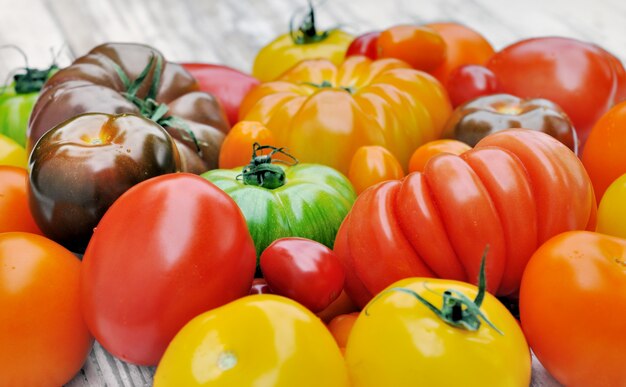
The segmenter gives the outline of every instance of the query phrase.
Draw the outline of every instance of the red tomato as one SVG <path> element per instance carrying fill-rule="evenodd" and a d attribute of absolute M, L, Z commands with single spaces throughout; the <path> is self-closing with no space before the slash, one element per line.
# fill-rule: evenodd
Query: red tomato
<path fill-rule="evenodd" d="M 544 37 L 520 41 L 503 49 L 493 56 L 487 65 L 495 74 L 498 80 L 500 91 L 524 98 L 540 97 L 553 101 L 566 112 L 574 124 L 580 141 L 584 144 L 594 123 L 612 106 L 623 98 L 623 78 L 624 68 L 617 60 L 611 59 L 611 55 L 596 45 L 569 38 L 553 37 Z"/>
<path fill-rule="evenodd" d="M 82 317 L 79 299 L 80 262 L 72 253 L 56 243 L 41 236 L 22 232 L 0 233 L 0 386 L 63 386 L 79 371 L 91 349 L 93 340 Z"/>
<path fill-rule="evenodd" d="M 276 240 L 264 250 L 260 257 L 260 266 L 264 276 L 273 293 L 291 298 L 305 306 L 313 312 L 320 312 L 332 303 L 340 294 L 343 288 L 345 276 L 343 268 L 333 251 L 320 243 L 308 239 L 291 237 Z"/>
<path fill-rule="evenodd" d="M 626 386 L 626 370 L 624 366 L 624 355 L 626 351 L 626 331 L 623 324 L 626 319 L 626 240 L 597 233 L 580 231 L 560 234 L 544 243 L 533 255 L 524 273 L 520 293 L 520 314 L 522 327 L 532 349 L 545 368 L 562 384 L 568 386 Z"/>
<path fill-rule="evenodd" d="M 28 173 L 26 169 L 7 165 L 0 165 L 0 232 L 21 231 L 43 235 L 34 220 L 29 206 L 27 190 L 28 184 Z"/>
<path fill-rule="evenodd" d="M 442 36 L 435 30 L 426 26 L 404 25 L 396 25 L 381 32 L 377 40 L 378 58 L 394 58 L 402 60 L 406 62 L 414 68 L 419 70 L 430 71 L 436 68 L 444 62 L 446 55 L 446 44 Z"/>
<path fill-rule="evenodd" d="M 456 69 L 450 73 L 446 86 L 450 99 L 454 107 L 456 107 L 475 98 L 496 93 L 498 85 L 495 74 L 490 70 L 484 66 L 478 65 L 464 65 Z"/>
<path fill-rule="evenodd" d="M 348 48 L 346 53 L 346 57 L 350 56 L 361 55 L 365 56 L 373 60 L 378 59 L 378 46 L 377 48 L 378 39 L 380 35 L 380 31 L 373 31 L 361 35 L 355 38 L 352 42 Z"/>
<path fill-rule="evenodd" d="M 242 100 L 249 91 L 261 83 L 253 76 L 223 65 L 199 63 L 183 63 L 182 66 L 194 76 L 198 80 L 201 90 L 215 96 L 220 102 L 227 116 L 231 126 L 238 122 L 238 111 Z"/>
<path fill-rule="evenodd" d="M 152 178 L 134 186 L 117 199 L 105 214 L 95 230 L 84 256 L 81 280 L 81 300 L 86 323 L 97 339 L 109 352 L 126 361 L 144 365 L 153 365 L 157 363 L 170 341 L 182 326 L 197 315 L 248 294 L 250 290 L 256 264 L 256 253 L 243 216 L 237 205 L 226 193 L 199 176 L 183 173 L 176 173 Z"/>
<path fill-rule="evenodd" d="M 476 31 L 463 25 L 455 23 L 434 23 L 426 25 L 436 30 L 442 36 L 446 46 L 446 54 L 445 61 L 435 69 L 429 72 L 434 76 L 444 85 L 447 83 L 450 73 L 462 65 L 472 64 L 485 65 L 494 53 L 494 50 L 490 43 L 480 34 Z"/>

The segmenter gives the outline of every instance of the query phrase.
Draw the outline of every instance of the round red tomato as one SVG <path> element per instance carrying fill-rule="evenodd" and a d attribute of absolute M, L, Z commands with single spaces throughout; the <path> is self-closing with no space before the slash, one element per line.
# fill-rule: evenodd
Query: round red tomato
<path fill-rule="evenodd" d="M 562 384 L 568 386 L 626 386 L 626 370 L 624 366 L 624 355 L 626 351 L 626 331 L 623 324 L 626 319 L 626 240 L 597 233 L 579 231 L 560 234 L 544 243 L 532 256 L 524 273 L 520 291 L 520 314 L 522 327 L 532 349 L 545 368 Z"/>
<path fill-rule="evenodd" d="M 403 25 L 398 25 L 389 28 L 381 32 L 377 40 L 377 54 L 378 58 L 394 58 L 403 60 L 416 69 L 426 71 L 430 71 L 436 68 L 444 62 L 446 55 L 446 43 L 440 34 L 435 30 L 427 26 Z"/>
<path fill-rule="evenodd" d="M 458 106 L 475 98 L 496 93 L 498 84 L 495 74 L 490 70 L 484 66 L 478 65 L 464 65 L 456 69 L 450 73 L 446 86 L 450 99 L 454 107 Z"/>
<path fill-rule="evenodd" d="M 248 294 L 250 290 L 256 265 L 256 253 L 243 216 L 235 202 L 215 185 L 196 175 L 179 173 L 163 175 L 144 181 L 124 193 L 107 211 L 95 230 L 83 259 L 81 282 L 81 300 L 86 323 L 97 339 L 109 352 L 128 362 L 145 365 L 155 365 L 178 330 L 196 315 Z"/>
<path fill-rule="evenodd" d="M 348 48 L 346 52 L 346 57 L 351 56 L 359 55 L 363 55 L 373 60 L 378 59 L 378 49 L 377 44 L 381 31 L 373 31 L 361 35 L 355 38 L 352 42 Z"/>
<path fill-rule="evenodd" d="M 624 88 L 624 68 L 612 55 L 596 45 L 569 38 L 553 37 L 543 37 L 520 41 L 501 50 L 492 57 L 487 65 L 495 74 L 498 80 L 500 91 L 524 98 L 543 98 L 553 101 L 566 112 L 574 124 L 580 141 L 584 144 L 594 123 L 612 106 L 623 98 Z"/>
<path fill-rule="evenodd" d="M 79 299 L 80 262 L 72 253 L 53 241 L 38 235 L 19 232 L 0 233 L 0 386 L 60 386 L 68 382 L 81 368 L 91 348 L 93 339 L 82 318 Z"/>
<path fill-rule="evenodd" d="M 264 250 L 260 257 L 260 264 L 264 277 L 273 293 L 288 297 L 300 303 L 313 312 L 320 312 L 332 303 L 340 294 L 343 288 L 345 275 L 343 267 L 332 250 L 320 243 L 308 239 L 291 237 L 276 240 Z"/>

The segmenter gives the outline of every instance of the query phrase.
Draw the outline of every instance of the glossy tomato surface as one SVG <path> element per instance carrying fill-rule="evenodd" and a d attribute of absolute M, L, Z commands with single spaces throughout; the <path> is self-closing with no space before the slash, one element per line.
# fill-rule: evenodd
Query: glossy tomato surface
<path fill-rule="evenodd" d="M 406 25 L 395 25 L 381 32 L 377 40 L 377 58 L 394 58 L 402 60 L 406 62 L 414 68 L 423 71 L 432 71 L 443 63 L 446 57 L 446 44 L 442 36 L 434 29 L 428 26 Z"/>
<path fill-rule="evenodd" d="M 377 42 L 379 37 L 381 33 L 380 31 L 373 31 L 357 36 L 352 42 L 346 52 L 346 56 L 362 55 L 374 60 L 374 59 L 378 59 L 378 51 Z"/>
<path fill-rule="evenodd" d="M 433 157 L 441 153 L 446 153 L 458 155 L 470 150 L 472 148 L 465 143 L 457 140 L 449 139 L 441 139 L 428 142 L 417 148 L 410 158 L 408 170 L 409 172 L 423 171 L 428 161 Z"/>
<path fill-rule="evenodd" d="M 626 174 L 616 179 L 608 188 L 604 193 L 600 201 L 598 209 L 596 231 L 605 234 L 622 238 L 626 238 Z"/>
<path fill-rule="evenodd" d="M 219 162 L 219 168 L 224 169 L 230 169 L 247 165 L 250 161 L 254 142 L 263 145 L 271 145 L 276 143 L 273 133 L 262 124 L 254 121 L 241 121 L 233 127 L 224 140 L 220 149 Z"/>
<path fill-rule="evenodd" d="M 393 154 L 383 147 L 379 146 L 363 146 L 356 151 L 352 159 L 348 173 L 348 177 L 354 186 L 357 195 L 372 186 L 383 181 L 401 179 L 404 175 L 404 169 L 400 163 Z"/>
<path fill-rule="evenodd" d="M 449 94 L 453 106 L 456 107 L 475 98 L 497 93 L 498 87 L 498 83 L 495 74 L 485 66 L 471 64 L 458 67 L 450 73 L 449 77 L 445 86 Z"/>
<path fill-rule="evenodd" d="M 155 365 L 178 330 L 196 315 L 248 294 L 255 270 L 255 250 L 244 219 L 237 205 L 220 189 L 198 176 L 184 173 L 159 176 L 137 185 L 120 197 L 107 212 L 96 229 L 84 256 L 81 277 L 81 299 L 85 320 L 96 338 L 109 352 L 128 362 L 145 365 Z"/>
<path fill-rule="evenodd" d="M 33 217 L 28 202 L 28 173 L 26 169 L 17 167 L 0 165 L 0 233 L 12 231 L 20 231 L 38 234 L 42 234 Z"/>

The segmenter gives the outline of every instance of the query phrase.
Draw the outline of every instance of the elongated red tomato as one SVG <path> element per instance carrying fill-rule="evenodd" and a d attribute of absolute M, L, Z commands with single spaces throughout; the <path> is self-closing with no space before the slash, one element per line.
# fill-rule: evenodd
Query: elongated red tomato
<path fill-rule="evenodd" d="M 585 228 L 594 217 L 595 201 L 591 184 L 582 164 L 573 152 L 552 137 L 538 132 L 514 128 L 485 137 L 475 148 L 460 155 L 443 153 L 433 157 L 426 163 L 424 171 L 410 174 L 404 179 L 382 183 L 360 195 L 337 235 L 335 250 L 346 268 L 346 292 L 360 305 L 390 284 L 400 279 L 413 276 L 446 278 L 476 283 L 483 250 L 489 245 L 487 261 L 487 286 L 490 292 L 499 295 L 514 295 L 518 291 L 523 271 L 530 256 L 543 241 L 561 232 Z"/>

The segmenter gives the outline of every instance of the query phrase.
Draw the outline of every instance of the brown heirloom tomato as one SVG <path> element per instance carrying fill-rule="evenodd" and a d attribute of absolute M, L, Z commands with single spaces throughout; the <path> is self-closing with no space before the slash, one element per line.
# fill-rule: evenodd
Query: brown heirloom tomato
<path fill-rule="evenodd" d="M 577 149 L 577 136 L 570 120 L 563 110 L 556 104 L 548 100 L 540 98 L 530 99 L 522 99 L 509 94 L 495 94 L 474 99 L 458 107 L 448 121 L 444 133 L 444 137 L 450 137 L 474 146 L 484 137 L 495 132 L 511 128 L 522 128 L 536 130 L 549 134 L 563 143 L 576 153 Z"/>
<path fill-rule="evenodd" d="M 225 114 L 216 99 L 212 95 L 199 91 L 199 84 L 181 65 L 165 61 L 161 53 L 151 47 L 139 44 L 107 43 L 94 48 L 86 55 L 77 59 L 73 64 L 61 70 L 48 80 L 32 112 L 28 132 L 29 149 L 33 148 L 37 140 L 47 131 L 70 118 L 83 113 L 96 112 L 111 114 L 130 113 L 143 115 L 162 125 L 175 140 L 181 159 L 182 171 L 198 173 L 217 167 L 217 160 L 220 146 L 229 127 Z"/>
<path fill-rule="evenodd" d="M 47 132 L 38 142 L 32 152 L 29 165 L 30 172 L 29 201 L 34 219 L 45 235 L 75 252 L 82 252 L 86 246 L 96 225 L 111 204 L 123 193 L 135 184 L 152 177 L 177 171 L 179 163 L 178 153 L 172 139 L 162 127 L 147 119 L 133 115 L 112 116 L 107 114 L 91 113 L 76 117 Z"/>

